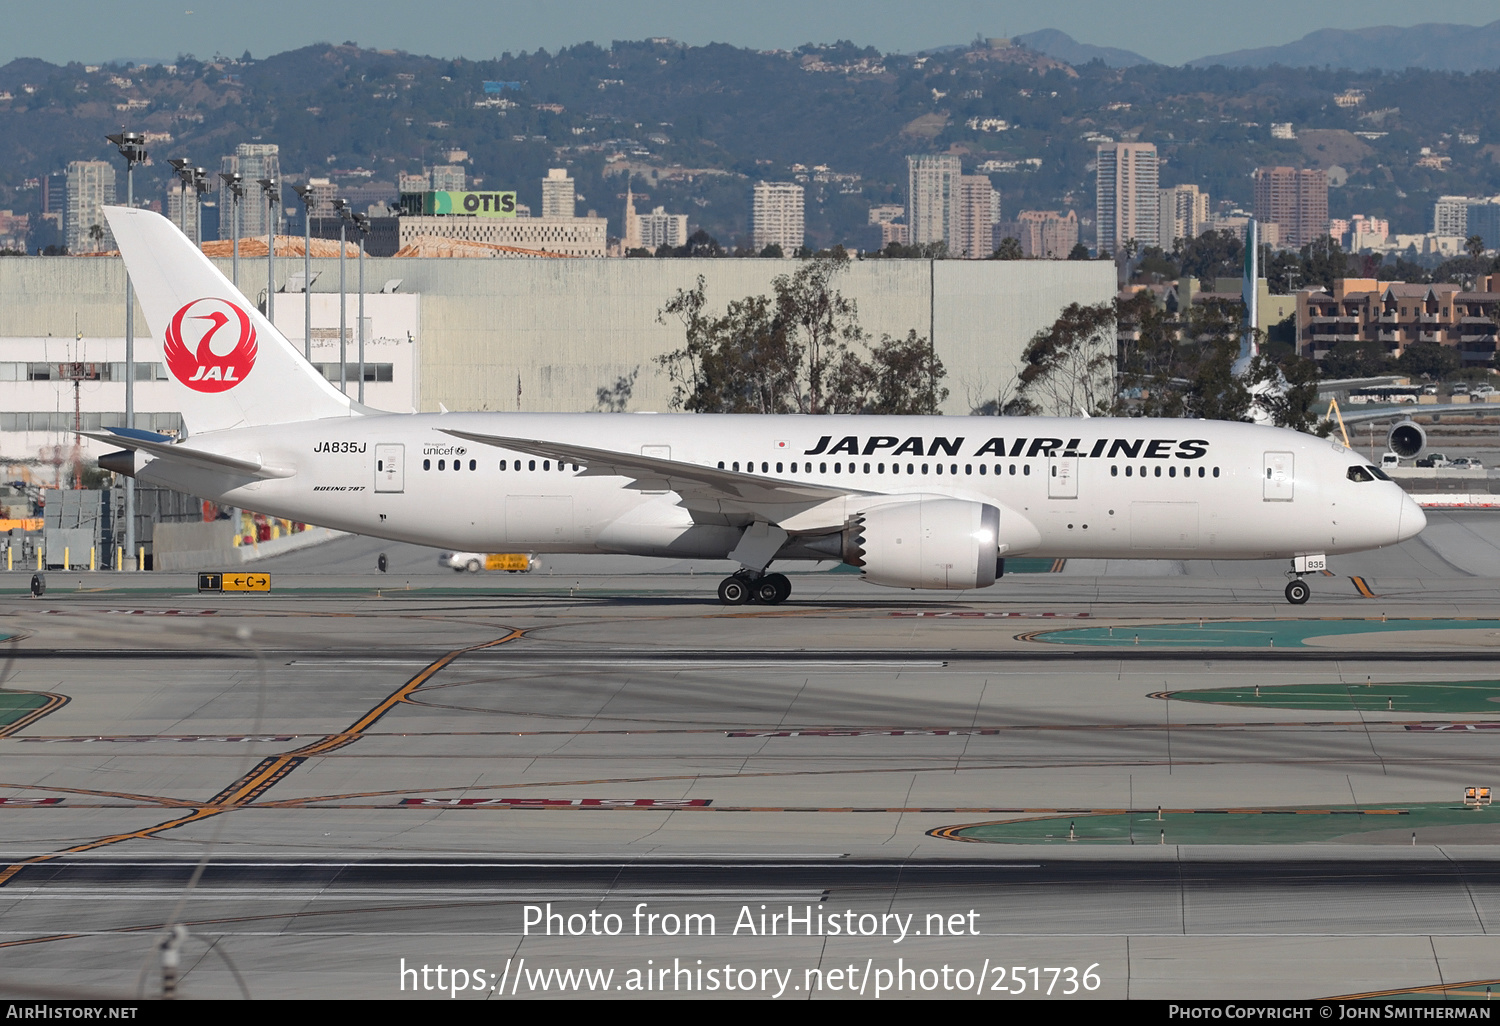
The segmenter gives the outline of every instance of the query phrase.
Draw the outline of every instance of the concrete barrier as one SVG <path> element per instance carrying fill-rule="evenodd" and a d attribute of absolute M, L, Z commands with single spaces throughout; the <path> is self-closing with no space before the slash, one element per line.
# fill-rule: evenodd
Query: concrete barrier
<path fill-rule="evenodd" d="M 210 523 L 161 523 L 153 526 L 153 569 L 159 572 L 233 569 L 248 563 L 323 543 L 344 536 L 343 532 L 311 527 L 304 531 L 263 542 L 235 545 L 236 531 L 232 521 L 217 521 Z"/>

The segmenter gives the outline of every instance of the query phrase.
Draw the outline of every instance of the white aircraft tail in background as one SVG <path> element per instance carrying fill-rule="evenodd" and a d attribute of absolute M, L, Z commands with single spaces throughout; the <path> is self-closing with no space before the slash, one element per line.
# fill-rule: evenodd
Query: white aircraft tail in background
<path fill-rule="evenodd" d="M 184 234 L 165 218 L 150 211 L 118 207 L 103 208 L 126 264 L 151 333 L 161 341 L 170 379 L 177 383 L 182 416 L 189 433 L 350 416 L 357 406 L 325 380 Z"/>

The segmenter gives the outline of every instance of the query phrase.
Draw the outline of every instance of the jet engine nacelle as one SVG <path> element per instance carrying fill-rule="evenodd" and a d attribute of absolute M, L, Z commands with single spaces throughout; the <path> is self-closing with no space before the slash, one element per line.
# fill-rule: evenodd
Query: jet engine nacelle
<path fill-rule="evenodd" d="M 846 561 L 861 567 L 864 580 L 887 587 L 960 590 L 989 587 L 996 581 L 1000 512 L 994 505 L 957 499 L 927 498 L 868 510 L 845 534 Z"/>
<path fill-rule="evenodd" d="M 1399 422 L 1390 429 L 1387 440 L 1388 449 L 1402 458 L 1412 458 L 1421 454 L 1425 447 L 1426 441 L 1425 433 L 1419 425 L 1408 419 Z"/>

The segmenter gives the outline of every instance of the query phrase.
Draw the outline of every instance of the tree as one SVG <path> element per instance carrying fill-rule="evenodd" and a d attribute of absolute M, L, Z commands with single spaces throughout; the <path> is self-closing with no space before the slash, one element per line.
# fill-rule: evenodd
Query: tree
<path fill-rule="evenodd" d="M 758 254 L 761 258 L 784 258 L 784 253 L 781 246 L 777 243 L 768 243 Z"/>
<path fill-rule="evenodd" d="M 102 226 L 97 223 L 93 223 L 90 227 L 88 231 L 89 236 L 93 244 L 93 249 L 97 251 L 101 247 L 105 232 Z"/>
<path fill-rule="evenodd" d="M 1072 302 L 1061 314 L 1053 325 L 1036 333 L 1025 348 L 1018 394 L 1030 407 L 1054 416 L 1109 415 L 1115 412 L 1117 404 L 1115 381 L 1117 321 L 1115 304 L 1107 303 L 1086 306 Z"/>
<path fill-rule="evenodd" d="M 1479 258 L 1483 255 L 1485 248 L 1484 241 L 1482 237 L 1476 234 L 1468 236 L 1465 243 L 1465 251 L 1477 262 Z"/>
<path fill-rule="evenodd" d="M 1332 292 L 1335 281 L 1348 276 L 1348 259 L 1339 242 L 1328 236 L 1324 236 L 1304 246 L 1300 251 L 1303 276 L 1302 287 L 1322 287 Z"/>
<path fill-rule="evenodd" d="M 1002 238 L 991 259 L 1004 260 L 1019 260 L 1025 257 L 1019 240 L 1013 237 Z"/>
<path fill-rule="evenodd" d="M 1248 371 L 1255 403 L 1269 415 L 1277 426 L 1327 437 L 1333 427 L 1332 423 L 1315 415 L 1312 409 L 1319 396 L 1320 371 L 1316 362 L 1289 352 L 1279 358 L 1263 352 L 1253 360 Z"/>
<path fill-rule="evenodd" d="M 1067 259 L 1071 261 L 1085 260 L 1089 259 L 1089 252 L 1087 246 L 1080 242 L 1075 244 L 1068 254 Z"/>
<path fill-rule="evenodd" d="M 946 372 L 927 339 L 912 331 L 901 339 L 885 335 L 872 346 L 858 323 L 856 306 L 833 287 L 833 279 L 848 268 L 848 256 L 834 255 L 811 258 L 792 273 L 775 277 L 772 296 L 750 296 L 730 302 L 721 317 L 706 313 L 705 282 L 700 275 L 693 290 L 680 290 L 658 313 L 659 322 L 675 316 L 684 326 L 685 345 L 656 359 L 673 381 L 672 408 L 695 412 L 748 413 L 935 413 L 950 393 L 940 383 Z"/>
<path fill-rule="evenodd" d="M 1210 282 L 1219 277 L 1239 276 L 1242 272 L 1244 259 L 1244 243 L 1228 230 L 1208 231 L 1193 239 L 1185 240 L 1180 256 L 1180 269 L 1182 274 Z"/>
<path fill-rule="evenodd" d="M 1399 369 L 1404 373 L 1439 381 L 1460 369 L 1462 358 L 1457 349 L 1434 342 L 1417 342 L 1406 346 L 1396 362 Z"/>

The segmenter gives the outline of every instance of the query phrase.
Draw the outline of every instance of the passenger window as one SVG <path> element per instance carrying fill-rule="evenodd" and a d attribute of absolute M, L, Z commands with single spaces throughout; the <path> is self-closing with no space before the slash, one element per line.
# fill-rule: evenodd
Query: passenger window
<path fill-rule="evenodd" d="M 936 474 L 940 476 L 943 474 L 943 468 L 941 464 L 937 464 L 935 467 Z"/>
<path fill-rule="evenodd" d="M 430 459 L 423 459 L 423 467 L 424 471 L 431 469 L 431 463 Z"/>
<path fill-rule="evenodd" d="M 507 460 L 501 460 L 499 463 L 499 470 L 503 471 L 507 470 Z"/>
<path fill-rule="evenodd" d="M 1158 478 L 1162 475 L 1162 469 L 1159 465 L 1154 468 L 1154 476 Z"/>
<path fill-rule="evenodd" d="M 1111 477 L 1117 477 L 1119 473 L 1119 469 L 1118 466 L 1111 466 Z"/>
<path fill-rule="evenodd" d="M 1169 477 L 1176 478 L 1176 468 L 1174 464 L 1173 466 L 1169 467 Z"/>
<path fill-rule="evenodd" d="M 1031 466 L 1028 464 L 1023 467 L 1023 476 L 1030 476 L 1031 470 Z"/>
<path fill-rule="evenodd" d="M 842 473 L 842 467 L 841 463 L 834 463 L 834 473 Z"/>
<path fill-rule="evenodd" d="M 1014 477 L 1016 473 L 1016 465 L 1012 463 L 1009 467 L 1009 474 Z"/>
<path fill-rule="evenodd" d="M 1205 468 L 1200 466 L 1197 471 L 1197 476 L 1202 479 L 1205 475 Z"/>
<path fill-rule="evenodd" d="M 957 472 L 957 465 L 953 463 L 950 467 L 950 473 L 956 476 Z"/>
<path fill-rule="evenodd" d="M 477 470 L 477 461 L 472 459 L 469 462 L 469 470 L 473 471 Z"/>
<path fill-rule="evenodd" d="M 531 472 L 536 470 L 536 462 L 534 459 L 528 461 L 528 468 Z"/>
<path fill-rule="evenodd" d="M 868 462 L 863 465 L 863 473 L 868 474 L 871 472 L 871 466 Z"/>
<path fill-rule="evenodd" d="M 1220 468 L 1214 466 L 1213 471 L 1213 477 L 1217 479 L 1220 475 Z"/>
<path fill-rule="evenodd" d="M 915 473 L 914 468 L 914 464 L 908 463 L 906 466 L 906 474 L 911 475 Z"/>
<path fill-rule="evenodd" d="M 721 470 L 725 469 L 725 465 L 724 461 L 718 461 L 717 465 L 717 469 Z"/>
<path fill-rule="evenodd" d="M 769 472 L 769 466 L 768 462 L 764 461 L 761 464 L 761 470 L 763 474 Z"/>
<path fill-rule="evenodd" d="M 377 471 L 383 471 L 383 460 L 377 460 Z"/>
<path fill-rule="evenodd" d="M 740 465 L 738 461 L 734 461 L 732 465 L 733 471 L 738 472 L 740 469 Z"/>
<path fill-rule="evenodd" d="M 446 461 L 441 458 L 438 462 L 438 470 L 441 471 L 446 469 Z"/>
<path fill-rule="evenodd" d="M 980 476 L 986 476 L 986 466 L 982 464 L 979 467 L 979 472 Z"/>
<path fill-rule="evenodd" d="M 826 474 L 827 472 L 827 463 L 819 463 L 819 473 Z"/>
<path fill-rule="evenodd" d="M 783 463 L 779 461 L 776 465 L 776 472 L 779 474 L 783 472 Z"/>
<path fill-rule="evenodd" d="M 929 464 L 921 464 L 921 474 L 926 476 L 929 472 Z"/>
<path fill-rule="evenodd" d="M 880 475 L 885 473 L 885 467 L 884 463 L 878 463 L 877 466 L 877 471 Z"/>

